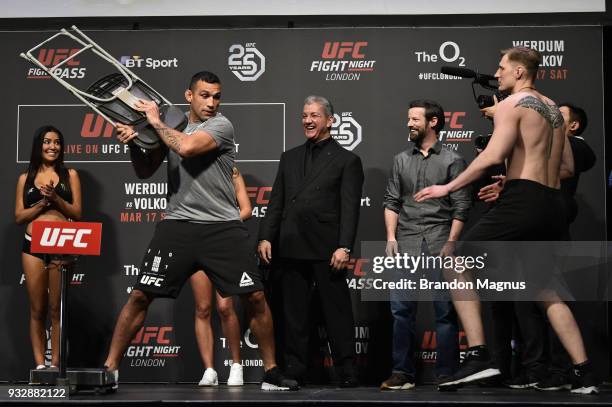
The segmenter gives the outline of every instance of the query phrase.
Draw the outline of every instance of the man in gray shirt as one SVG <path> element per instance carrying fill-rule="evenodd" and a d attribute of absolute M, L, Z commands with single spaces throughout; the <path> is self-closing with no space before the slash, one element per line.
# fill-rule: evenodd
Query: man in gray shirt
<path fill-rule="evenodd" d="M 416 203 L 412 195 L 426 186 L 445 183 L 455 178 L 467 165 L 458 154 L 442 147 L 437 135 L 444 126 L 444 110 L 435 101 L 417 100 L 411 102 L 408 112 L 408 122 L 410 142 L 408 149 L 395 156 L 391 177 L 389 178 L 383 204 L 387 237 L 387 256 L 394 256 L 400 251 L 411 256 L 417 256 L 428 253 L 444 256 L 452 254 L 453 242 L 458 239 L 471 206 L 471 199 L 468 189 L 457 190 L 447 198 Z M 415 342 L 415 322 L 417 303 L 412 296 L 405 296 L 393 289 L 390 299 L 391 311 L 394 319 L 393 332 L 393 374 L 381 384 L 381 389 L 409 389 L 414 387 L 416 371 L 412 360 Z M 437 353 L 436 373 L 439 379 L 452 375 L 458 367 L 458 329 L 457 316 L 449 297 L 434 302 L 436 318 Z"/>
<path fill-rule="evenodd" d="M 130 155 L 136 173 L 141 179 L 151 176 L 168 155 L 168 209 L 166 218 L 156 225 L 155 233 L 144 256 L 137 281 L 118 319 L 105 365 L 107 370 L 117 372 L 122 356 L 130 341 L 143 324 L 149 306 L 156 297 L 177 297 L 182 287 L 192 274 L 203 269 L 222 296 L 239 295 L 251 316 L 250 327 L 257 338 L 265 370 L 261 390 L 298 390 L 297 383 L 284 377 L 276 365 L 272 319 L 263 291 L 262 277 L 248 243 L 248 232 L 240 220 L 232 179 L 235 154 L 233 127 L 229 120 L 217 112 L 220 103 L 221 87 L 219 78 L 211 72 L 203 71 L 193 75 L 185 96 L 190 105 L 188 125 L 183 132 L 170 128 L 161 120 L 157 104 L 151 101 L 140 101 L 135 104 L 136 109 L 146 114 L 147 121 L 156 131 L 163 143 L 162 147 L 146 153 L 130 142 Z M 132 126 L 117 124 L 118 140 L 127 144 L 136 136 Z"/>

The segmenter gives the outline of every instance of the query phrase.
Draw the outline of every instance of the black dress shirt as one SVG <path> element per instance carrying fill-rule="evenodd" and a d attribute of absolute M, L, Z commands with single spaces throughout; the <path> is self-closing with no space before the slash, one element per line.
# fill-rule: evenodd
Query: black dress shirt
<path fill-rule="evenodd" d="M 329 143 L 333 138 L 329 137 L 321 141 L 317 142 L 308 141 L 307 148 L 305 156 L 304 169 L 304 176 L 308 175 L 314 166 L 314 164 L 322 151 Z"/>

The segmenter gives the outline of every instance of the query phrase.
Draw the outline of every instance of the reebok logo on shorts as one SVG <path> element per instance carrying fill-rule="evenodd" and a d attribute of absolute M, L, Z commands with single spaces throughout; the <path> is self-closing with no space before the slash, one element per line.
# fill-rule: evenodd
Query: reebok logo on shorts
<path fill-rule="evenodd" d="M 245 287 L 249 286 L 254 285 L 254 283 L 250 276 L 245 272 L 243 272 L 240 282 L 239 287 Z"/>

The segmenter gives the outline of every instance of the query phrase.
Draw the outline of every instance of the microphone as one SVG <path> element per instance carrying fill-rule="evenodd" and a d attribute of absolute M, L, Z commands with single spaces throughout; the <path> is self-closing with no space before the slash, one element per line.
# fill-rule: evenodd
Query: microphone
<path fill-rule="evenodd" d="M 470 69 L 458 67 L 448 66 L 442 66 L 441 69 L 441 73 L 447 74 L 449 75 L 458 76 L 464 78 L 475 78 L 476 76 L 476 72 Z"/>
<path fill-rule="evenodd" d="M 456 76 L 464 78 L 475 78 L 475 82 L 480 83 L 488 83 L 489 81 L 496 80 L 494 76 L 486 74 L 481 74 L 476 71 L 466 68 L 457 67 L 449 66 L 445 66 L 441 67 L 441 73 L 449 75 Z"/>

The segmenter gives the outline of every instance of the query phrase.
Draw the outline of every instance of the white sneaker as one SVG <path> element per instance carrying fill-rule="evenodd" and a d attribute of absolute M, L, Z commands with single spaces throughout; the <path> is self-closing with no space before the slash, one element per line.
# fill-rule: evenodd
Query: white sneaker
<path fill-rule="evenodd" d="M 216 371 L 212 368 L 207 368 L 204 373 L 202 377 L 202 378 L 198 384 L 198 386 L 218 386 L 218 376 Z"/>
<path fill-rule="evenodd" d="M 231 367 L 229 376 L 227 381 L 227 385 L 230 386 L 240 386 L 244 385 L 243 376 L 243 369 L 241 364 L 239 363 L 233 363 Z"/>
<path fill-rule="evenodd" d="M 36 370 L 41 370 L 46 369 L 46 366 L 43 364 L 39 365 L 37 365 L 35 369 Z"/>

